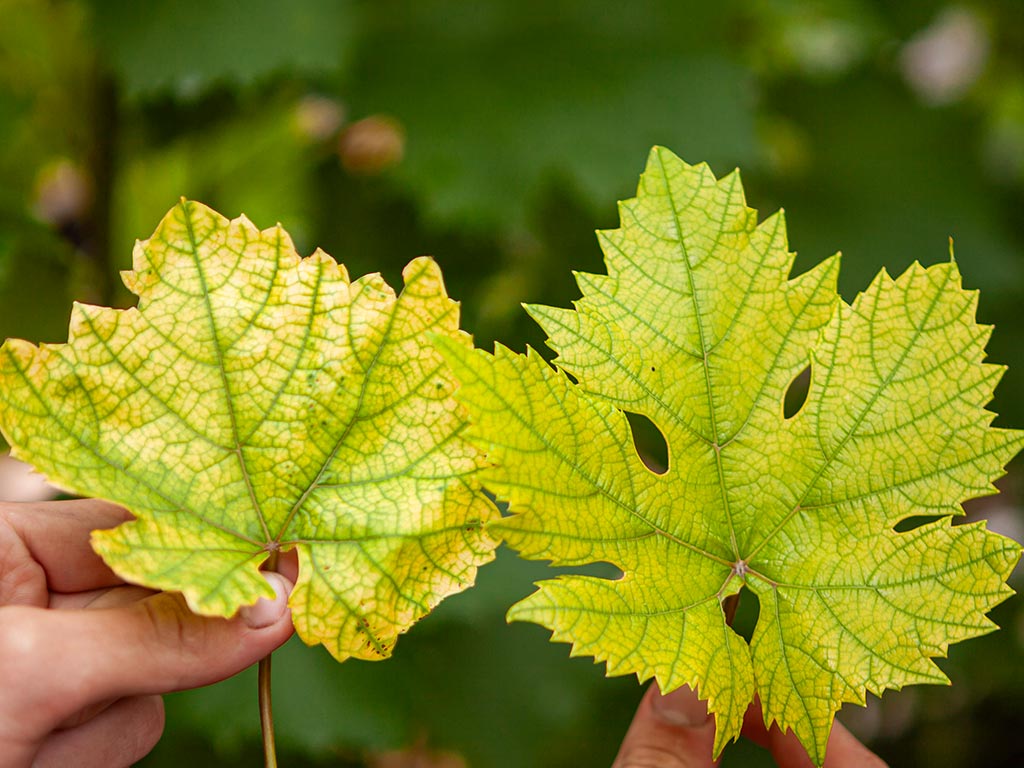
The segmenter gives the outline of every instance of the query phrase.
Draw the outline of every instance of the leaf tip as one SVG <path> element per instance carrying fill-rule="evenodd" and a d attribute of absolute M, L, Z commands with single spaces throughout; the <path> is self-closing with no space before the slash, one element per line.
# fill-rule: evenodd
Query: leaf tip
<path fill-rule="evenodd" d="M 523 604 L 526 600 L 521 600 L 513 605 L 505 612 L 505 620 L 507 624 L 511 624 L 515 622 L 527 622 L 531 621 L 528 617 L 524 616 Z M 537 586 L 536 581 L 533 586 Z"/>
<path fill-rule="evenodd" d="M 660 157 L 662 153 L 667 152 L 671 153 L 672 152 L 662 145 L 654 144 L 648 154 L 649 159 L 655 157 Z"/>

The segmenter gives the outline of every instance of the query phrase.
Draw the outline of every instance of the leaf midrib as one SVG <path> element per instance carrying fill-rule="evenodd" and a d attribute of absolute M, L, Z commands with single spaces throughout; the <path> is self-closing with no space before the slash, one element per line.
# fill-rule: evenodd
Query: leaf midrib
<path fill-rule="evenodd" d="M 309 318 L 305 324 L 302 340 L 298 345 L 298 350 L 294 362 L 267 406 L 263 410 L 262 418 L 255 422 L 246 437 L 246 443 L 259 431 L 266 422 L 297 372 L 310 339 L 315 321 L 317 307 L 323 280 L 323 264 L 318 264 L 317 275 L 310 302 Z M 278 250 L 280 246 L 280 232 L 277 241 Z M 268 301 L 272 290 L 268 291 Z"/>
<path fill-rule="evenodd" d="M 626 503 L 614 493 L 599 483 L 592 477 L 577 463 L 571 460 L 532 425 L 531 421 L 525 418 L 517 407 L 502 396 L 502 394 L 489 383 L 470 369 L 481 383 L 506 409 L 520 423 L 555 457 L 571 468 L 598 493 L 631 516 L 636 518 L 649 527 L 651 531 L 697 554 L 704 556 L 717 563 L 731 567 L 732 563 L 692 543 L 680 538 L 658 526 L 640 513 L 635 507 Z M 499 446 L 492 438 L 488 440 L 492 445 Z"/>
<path fill-rule="evenodd" d="M 100 451 L 99 447 L 84 440 L 81 436 L 70 429 L 53 409 L 33 383 L 8 348 L 7 353 L 9 358 L 22 379 L 53 422 L 61 427 L 64 432 L 88 452 L 112 468 L 143 486 L 169 505 L 167 512 L 186 512 L 209 526 L 257 546 L 261 546 L 261 542 L 233 529 L 211 520 L 194 509 L 183 507 L 180 503 L 169 497 L 147 479 L 133 472 L 126 466 L 113 460 Z M 87 488 L 81 488 L 89 496 L 92 492 Z M 9 401 L 7 406 L 13 405 Z"/>
<path fill-rule="evenodd" d="M 662 156 L 659 152 L 657 157 L 669 204 L 672 211 L 680 253 L 686 270 L 703 359 L 702 361 L 711 430 L 713 439 L 711 446 L 714 452 L 720 492 L 735 562 L 740 559 L 738 544 L 726 486 L 720 446 L 716 411 L 709 364 L 709 351 L 705 334 L 701 309 L 697 297 L 692 265 L 689 260 L 689 251 L 684 240 L 680 223 L 681 217 L 664 164 Z M 735 187 L 735 175 L 727 195 L 730 200 Z M 723 206 L 723 219 L 728 208 Z M 719 222 L 719 235 L 723 222 Z"/>
<path fill-rule="evenodd" d="M 183 212 L 186 232 L 190 247 L 190 254 L 193 259 L 202 291 L 202 300 L 205 307 L 212 337 L 217 363 L 217 368 L 225 396 L 225 405 L 228 412 L 235 453 L 237 457 L 240 471 L 252 505 L 264 534 L 267 545 L 271 542 L 270 533 L 262 507 L 256 495 L 242 447 L 232 392 L 226 370 L 224 357 L 219 334 L 208 289 L 206 277 L 198 251 L 200 244 L 196 237 L 187 203 L 183 201 L 180 205 Z"/>
<path fill-rule="evenodd" d="M 293 505 L 274 538 L 274 542 L 280 542 L 288 530 L 293 520 L 313 492 L 318 488 L 325 473 L 332 464 L 357 423 L 361 421 L 360 414 L 370 382 L 371 375 L 381 357 L 383 350 L 390 338 L 401 299 L 401 293 L 395 299 L 379 344 L 374 353 L 361 378 L 358 396 L 350 418 L 331 450 L 322 463 L 316 475 Z"/>
<path fill-rule="evenodd" d="M 890 386 L 896 374 L 903 365 L 917 341 L 922 334 L 929 318 L 939 304 L 942 294 L 940 290 L 935 290 L 919 326 L 916 326 L 910 342 L 905 345 L 899 357 L 880 386 L 878 387 L 833 451 L 825 460 L 811 479 L 793 507 L 759 543 L 753 547 L 745 559 L 750 562 L 767 543 L 784 528 L 802 508 L 802 503 L 816 486 L 817 483 L 845 447 L 863 421 L 872 410 L 885 390 Z M 878 299 L 873 305 L 871 325 L 878 310 Z M 835 316 L 839 318 L 841 329 L 842 306 Z M 830 376 L 835 365 L 827 369 Z M 837 347 L 840 336 L 837 330 Z"/>

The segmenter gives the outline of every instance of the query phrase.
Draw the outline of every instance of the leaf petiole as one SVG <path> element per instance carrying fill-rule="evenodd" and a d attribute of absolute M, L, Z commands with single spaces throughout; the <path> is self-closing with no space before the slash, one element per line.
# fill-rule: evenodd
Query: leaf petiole
<path fill-rule="evenodd" d="M 258 662 L 258 696 L 262 738 L 266 768 L 277 768 L 277 764 L 271 696 L 271 653 Z"/>
<path fill-rule="evenodd" d="M 276 750 L 272 706 L 272 653 L 268 653 L 258 664 L 258 700 L 263 747 L 265 762 L 265 768 L 277 768 Z M 271 551 L 265 565 L 267 570 L 276 571 L 278 564 L 278 551 Z"/>

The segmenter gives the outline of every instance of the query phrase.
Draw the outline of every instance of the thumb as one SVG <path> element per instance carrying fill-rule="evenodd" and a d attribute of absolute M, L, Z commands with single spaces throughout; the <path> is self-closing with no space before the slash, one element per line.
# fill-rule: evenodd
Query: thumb
<path fill-rule="evenodd" d="M 264 573 L 276 594 L 274 600 L 262 600 L 230 619 L 202 617 L 191 612 L 179 594 L 160 593 L 129 605 L 103 609 L 52 611 L 24 608 L 6 618 L 18 622 L 18 645 L 25 651 L 20 667 L 29 695 L 44 710 L 51 709 L 56 701 L 65 713 L 49 712 L 58 722 L 69 714 L 98 701 L 198 687 L 222 680 L 248 667 L 284 643 L 293 632 L 287 598 L 293 584 L 279 573 Z"/>
<path fill-rule="evenodd" d="M 135 604 L 135 608 L 95 619 L 94 644 L 85 641 L 83 652 L 95 654 L 98 643 L 104 643 L 107 650 L 97 663 L 113 695 L 133 695 L 168 692 L 211 684 L 243 670 L 280 646 L 293 632 L 287 600 L 294 584 L 276 572 L 264 572 L 264 576 L 274 589 L 275 599 L 261 599 L 252 606 L 244 607 L 231 619 L 198 616 L 189 609 L 181 595 L 162 593 Z"/>
<path fill-rule="evenodd" d="M 294 585 L 284 576 L 275 572 L 263 572 L 264 577 L 275 590 L 275 598 L 271 600 L 260 598 L 254 605 L 241 608 L 238 615 L 246 625 L 253 629 L 260 629 L 272 627 L 286 617 L 290 618 L 290 611 L 288 607 L 288 601 L 290 593 Z"/>
<path fill-rule="evenodd" d="M 714 764 L 712 757 L 714 738 L 714 721 L 708 714 L 705 702 L 701 701 L 693 690 L 685 686 L 662 696 L 656 683 L 652 683 L 644 697 L 623 742 L 613 768 L 711 768 Z"/>

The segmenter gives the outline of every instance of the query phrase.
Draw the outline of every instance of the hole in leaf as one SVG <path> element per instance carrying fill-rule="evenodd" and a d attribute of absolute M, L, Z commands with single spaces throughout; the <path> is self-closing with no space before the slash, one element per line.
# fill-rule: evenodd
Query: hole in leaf
<path fill-rule="evenodd" d="M 598 578 L 614 581 L 622 579 L 624 575 L 623 571 L 617 566 L 612 563 L 605 561 L 596 562 L 574 567 L 569 572 L 573 574 L 592 576 Z"/>
<path fill-rule="evenodd" d="M 746 587 L 742 587 L 735 597 L 738 598 L 738 605 L 730 627 L 750 644 L 759 616 L 759 601 L 756 595 Z"/>
<path fill-rule="evenodd" d="M 647 417 L 639 413 L 626 412 L 625 414 L 629 423 L 635 448 L 640 458 L 649 470 L 657 474 L 664 474 L 668 469 L 669 462 L 667 441 L 659 428 Z"/>
<path fill-rule="evenodd" d="M 798 413 L 805 403 L 808 395 L 811 377 L 810 366 L 807 366 L 794 377 L 786 391 L 783 403 L 783 414 L 785 419 L 793 418 Z"/>
<path fill-rule="evenodd" d="M 900 521 L 894 526 L 894 530 L 899 533 L 907 532 L 915 529 L 939 519 L 943 516 L 938 515 L 933 516 L 911 516 Z"/>

